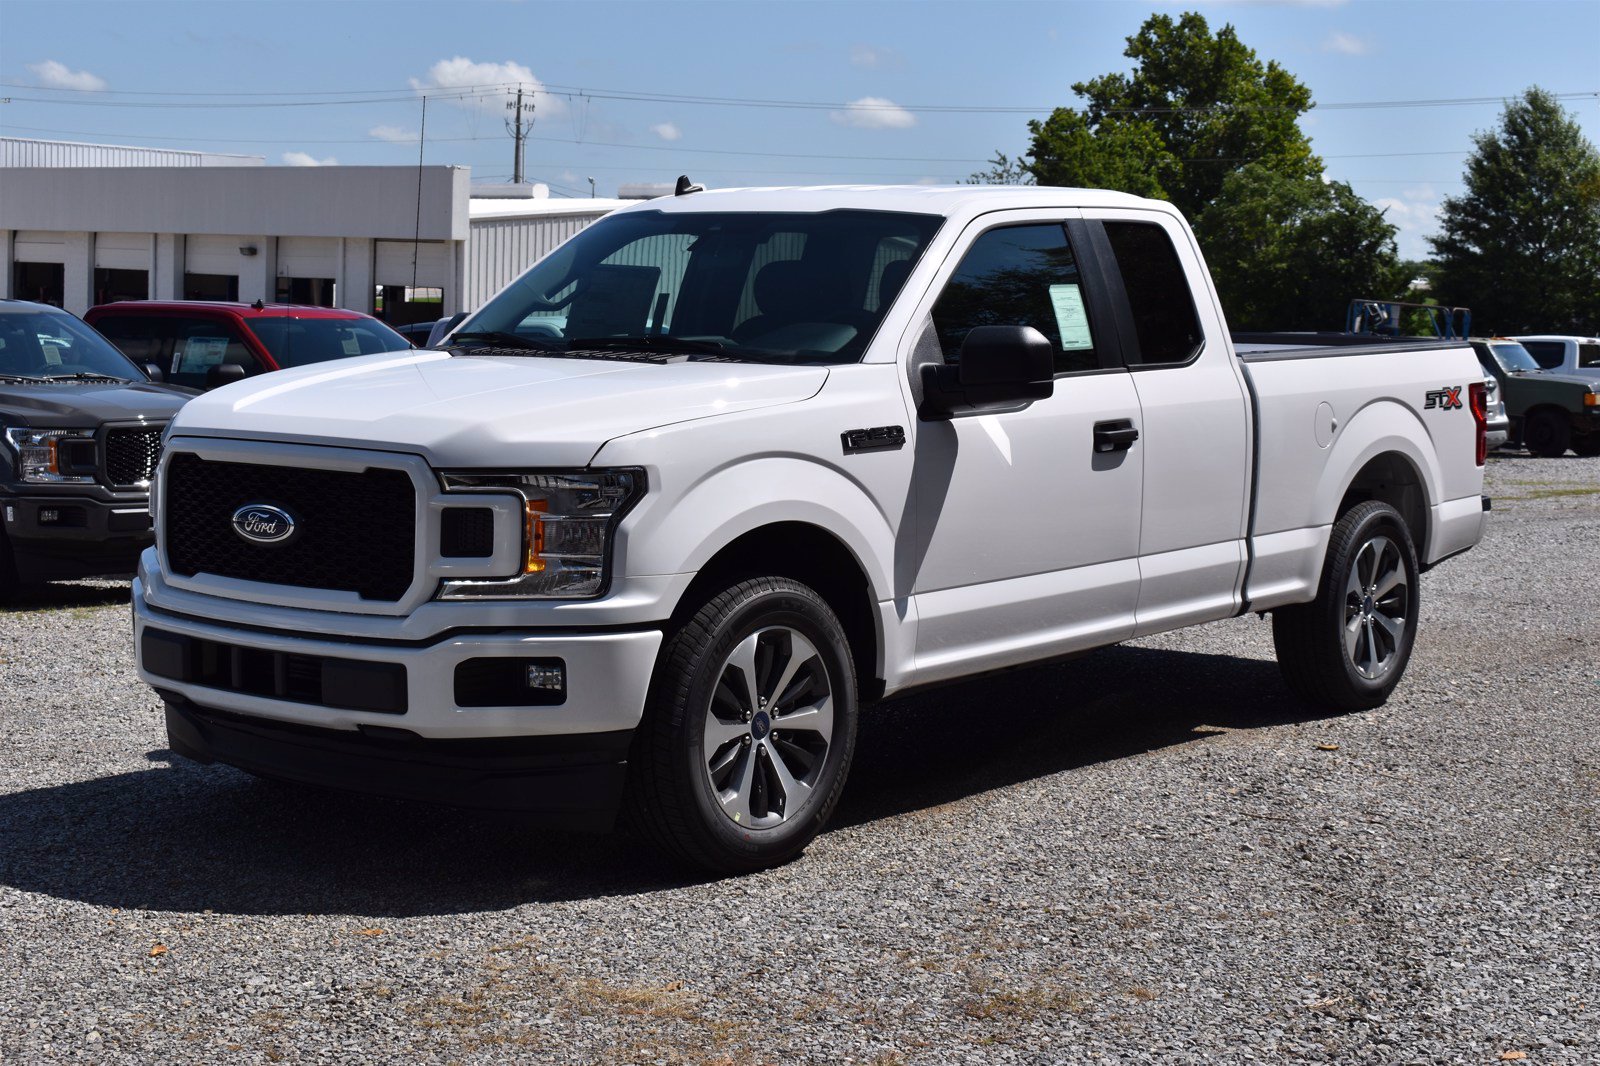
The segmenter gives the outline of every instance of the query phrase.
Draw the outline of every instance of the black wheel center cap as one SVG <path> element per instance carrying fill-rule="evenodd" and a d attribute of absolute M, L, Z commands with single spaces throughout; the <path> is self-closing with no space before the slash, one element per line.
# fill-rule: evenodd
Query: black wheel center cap
<path fill-rule="evenodd" d="M 765 711 L 759 711 L 754 716 L 751 723 L 751 734 L 755 740 L 763 740 L 771 730 L 771 719 Z"/>
<path fill-rule="evenodd" d="M 1364 600 L 1363 609 L 1365 613 L 1369 615 L 1373 613 L 1374 607 L 1374 602 L 1373 597 L 1367 596 Z"/>

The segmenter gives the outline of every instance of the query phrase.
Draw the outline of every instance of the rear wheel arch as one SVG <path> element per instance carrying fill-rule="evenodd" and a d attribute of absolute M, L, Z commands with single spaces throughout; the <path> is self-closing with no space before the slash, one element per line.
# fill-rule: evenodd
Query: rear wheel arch
<path fill-rule="evenodd" d="M 1373 457 L 1364 464 L 1350 481 L 1341 497 L 1334 519 L 1338 519 L 1363 502 L 1374 501 L 1386 503 L 1399 513 L 1420 556 L 1426 557 L 1429 529 L 1430 497 L 1426 481 L 1422 473 L 1408 456 L 1398 451 L 1387 451 Z"/>

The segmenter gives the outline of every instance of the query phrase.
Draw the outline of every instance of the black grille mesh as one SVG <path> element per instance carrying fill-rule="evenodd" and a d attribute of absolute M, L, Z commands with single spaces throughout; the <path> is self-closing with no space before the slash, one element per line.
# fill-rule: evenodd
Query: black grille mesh
<path fill-rule="evenodd" d="M 190 453 L 175 454 L 167 466 L 161 536 L 173 571 L 186 577 L 201 573 L 289 586 L 355 592 L 365 599 L 393 602 L 401 598 L 412 582 L 415 553 L 416 492 L 409 477 L 401 470 L 371 468 L 355 473 L 204 460 Z M 231 521 L 235 511 L 248 504 L 270 504 L 287 510 L 297 525 L 292 538 L 276 544 L 256 544 L 236 534 Z"/>
<path fill-rule="evenodd" d="M 441 512 L 441 556 L 448 558 L 485 558 L 494 555 L 494 512 L 491 508 L 469 507 L 452 507 Z"/>
<path fill-rule="evenodd" d="M 164 426 L 111 428 L 106 434 L 105 461 L 107 480 L 112 486 L 131 486 L 148 481 L 156 467 L 161 453 L 161 438 Z"/>

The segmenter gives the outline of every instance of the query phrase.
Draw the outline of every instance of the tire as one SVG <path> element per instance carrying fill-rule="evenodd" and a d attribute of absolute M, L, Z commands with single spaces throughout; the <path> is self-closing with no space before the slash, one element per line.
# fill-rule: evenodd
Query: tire
<path fill-rule="evenodd" d="M 1399 513 L 1388 504 L 1370 500 L 1348 510 L 1333 527 L 1317 597 L 1310 603 L 1277 609 L 1273 616 L 1273 637 L 1280 669 L 1289 688 L 1301 699 L 1315 706 L 1342 711 L 1366 710 L 1383 704 L 1403 676 L 1413 647 L 1418 621 L 1418 564 L 1409 532 Z"/>
<path fill-rule="evenodd" d="M 1523 441 L 1528 450 L 1538 457 L 1555 458 L 1564 455 L 1571 442 L 1571 427 L 1564 413 L 1548 410 L 1541 410 L 1533 413 L 1528 419 L 1523 432 Z"/>
<path fill-rule="evenodd" d="M 841 794 L 853 753 L 857 718 L 856 679 L 845 631 L 828 604 L 811 588 L 787 578 L 765 577 L 738 582 L 711 598 L 669 636 L 659 656 L 644 717 L 634 739 L 624 813 L 630 823 L 659 848 L 689 865 L 723 874 L 742 873 L 779 865 L 797 856 L 823 829 Z"/>
<path fill-rule="evenodd" d="M 12 602 L 20 588 L 20 581 L 16 570 L 15 563 L 9 540 L 4 532 L 0 530 L 0 605 Z"/>
<path fill-rule="evenodd" d="M 1571 445 L 1573 451 L 1579 456 L 1585 458 L 1591 458 L 1600 457 L 1600 433 L 1592 433 L 1586 436 L 1574 438 Z"/>

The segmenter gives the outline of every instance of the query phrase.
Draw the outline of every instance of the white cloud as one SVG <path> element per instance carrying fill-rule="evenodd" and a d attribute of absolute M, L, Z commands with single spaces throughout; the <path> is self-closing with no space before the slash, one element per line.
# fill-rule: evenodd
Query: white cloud
<path fill-rule="evenodd" d="M 850 66 L 859 67 L 863 70 L 876 70 L 880 67 L 901 67 L 901 59 L 898 52 L 890 48 L 875 48 L 871 45 L 853 45 L 850 51 Z"/>
<path fill-rule="evenodd" d="M 369 129 L 369 135 L 376 139 L 395 144 L 415 144 L 418 139 L 417 131 L 390 125 L 380 125 Z"/>
<path fill-rule="evenodd" d="M 1376 197 L 1371 202 L 1384 212 L 1386 220 L 1398 228 L 1396 239 L 1400 255 L 1405 258 L 1420 259 L 1431 255 L 1431 249 L 1423 238 L 1436 231 L 1440 204 L 1440 192 L 1431 184 L 1403 188 L 1399 197 Z"/>
<path fill-rule="evenodd" d="M 284 165 L 300 167 L 333 166 L 338 164 L 338 160 L 333 157 L 319 159 L 308 153 L 296 151 L 282 153 L 281 160 Z"/>
<path fill-rule="evenodd" d="M 864 129 L 905 129 L 916 125 L 916 117 L 912 113 L 884 98 L 868 96 L 848 103 L 844 109 L 829 112 L 831 120 L 840 125 Z"/>
<path fill-rule="evenodd" d="M 46 60 L 39 63 L 29 64 L 27 68 L 35 74 L 40 85 L 47 88 L 86 91 L 104 90 L 107 82 L 86 70 L 74 71 L 56 60 Z"/>
<path fill-rule="evenodd" d="M 518 85 L 531 92 L 531 100 L 536 106 L 535 120 L 562 117 L 567 111 L 566 101 L 545 92 L 541 81 L 525 66 L 516 62 L 482 63 L 460 56 L 435 62 L 425 78 L 409 78 L 411 87 L 418 92 L 426 93 L 435 90 L 460 90 L 480 86 L 488 87 L 468 95 L 454 97 L 451 102 L 463 107 L 480 109 L 500 113 L 505 111 L 508 88 L 513 92 Z"/>
<path fill-rule="evenodd" d="M 1371 46 L 1367 40 L 1349 33 L 1341 31 L 1333 31 L 1323 42 L 1321 47 L 1323 51 L 1353 56 L 1359 56 L 1369 54 Z"/>
<path fill-rule="evenodd" d="M 650 126 L 650 131 L 664 141 L 673 142 L 682 138 L 682 130 L 673 122 L 662 122 Z"/>

